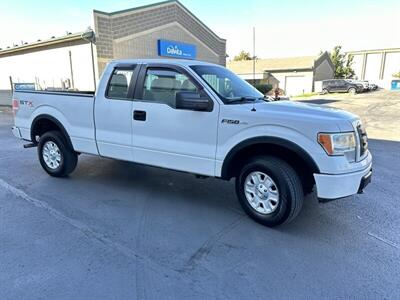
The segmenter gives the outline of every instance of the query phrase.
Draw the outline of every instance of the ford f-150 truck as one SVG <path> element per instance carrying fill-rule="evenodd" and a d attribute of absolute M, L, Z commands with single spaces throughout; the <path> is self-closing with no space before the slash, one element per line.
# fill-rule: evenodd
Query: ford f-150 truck
<path fill-rule="evenodd" d="M 74 171 L 80 153 L 84 153 L 192 173 L 200 177 L 210 176 L 228 180 L 235 178 L 237 197 L 245 212 L 256 221 L 269 227 L 291 221 L 301 210 L 305 194 L 315 190 L 318 198 L 324 201 L 361 193 L 370 180 L 372 172 L 372 157 L 369 151 L 366 133 L 358 116 L 340 110 L 309 104 L 286 101 L 273 102 L 268 100 L 252 86 L 222 66 L 191 60 L 117 60 L 109 63 L 102 75 L 96 92 L 15 91 L 13 97 L 13 108 L 15 115 L 15 125 L 12 129 L 15 136 L 29 142 L 24 147 L 37 146 L 39 161 L 45 171 L 52 176 L 63 177 Z"/>

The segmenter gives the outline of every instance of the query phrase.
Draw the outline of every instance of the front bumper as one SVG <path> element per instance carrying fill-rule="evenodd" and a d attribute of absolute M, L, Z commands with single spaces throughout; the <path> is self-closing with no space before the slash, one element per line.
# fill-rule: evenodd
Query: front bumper
<path fill-rule="evenodd" d="M 322 200 L 331 200 L 339 198 L 345 197 L 362 192 L 366 185 L 370 183 L 372 174 L 372 163 L 370 163 L 367 168 L 366 168 L 361 171 L 355 172 L 336 175 L 322 174 L 314 174 L 314 178 L 316 183 L 317 196 Z"/>
<path fill-rule="evenodd" d="M 20 139 L 22 139 L 22 136 L 20 131 L 18 127 L 14 126 L 12 128 L 12 132 L 14 136 Z"/>

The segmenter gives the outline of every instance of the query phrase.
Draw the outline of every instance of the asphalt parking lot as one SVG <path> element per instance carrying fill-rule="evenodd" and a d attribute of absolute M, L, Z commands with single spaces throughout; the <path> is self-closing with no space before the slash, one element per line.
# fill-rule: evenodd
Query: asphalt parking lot
<path fill-rule="evenodd" d="M 35 148 L 23 149 L 22 143 L 11 135 L 12 115 L 9 108 L 0 108 L 0 299 L 203 299 L 207 298 L 264 299 L 319 299 L 323 298 L 382 299 L 399 299 L 400 295 L 400 162 L 400 139 L 399 134 L 400 94 L 375 94 L 375 103 L 370 100 L 359 94 L 353 99 L 329 95 L 324 99 L 311 99 L 303 101 L 330 100 L 325 105 L 344 106 L 366 118 L 367 129 L 370 133 L 370 149 L 374 156 L 374 176 L 364 194 L 320 205 L 314 195 L 308 196 L 302 211 L 296 220 L 290 224 L 272 229 L 256 224 L 243 213 L 236 199 L 233 183 L 212 179 L 198 180 L 192 175 L 84 155 L 80 156 L 77 170 L 67 179 L 50 178 L 41 168 L 37 160 Z"/>

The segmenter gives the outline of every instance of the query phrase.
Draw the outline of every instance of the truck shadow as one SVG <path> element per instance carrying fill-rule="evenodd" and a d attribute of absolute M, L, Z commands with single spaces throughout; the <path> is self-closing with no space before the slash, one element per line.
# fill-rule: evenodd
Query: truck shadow
<path fill-rule="evenodd" d="M 210 212 L 210 218 L 207 222 L 212 224 L 213 220 L 211 216 L 217 218 L 219 213 L 226 216 L 233 215 L 245 216 L 236 198 L 233 180 L 229 182 L 211 178 L 203 179 L 196 179 L 194 175 L 125 162 L 91 157 L 86 157 L 80 163 L 76 172 L 71 176 L 81 183 L 80 184 L 92 186 L 94 192 L 98 188 L 107 190 L 122 201 L 135 201 L 143 204 L 151 198 L 152 203 L 156 205 L 173 207 L 177 213 L 190 213 L 196 219 L 196 211 L 202 210 Z M 330 234 L 339 228 L 345 232 L 347 226 L 354 226 L 354 222 L 359 222 L 358 215 L 362 214 L 368 204 L 375 201 L 377 184 L 384 185 L 395 193 L 394 188 L 385 181 L 383 176 L 391 176 L 395 174 L 395 170 L 400 164 L 400 160 L 398 155 L 390 161 L 387 160 L 387 153 L 398 153 L 400 142 L 377 140 L 370 140 L 370 148 L 374 155 L 374 171 L 373 182 L 367 187 L 365 194 L 352 196 L 324 204 L 319 204 L 315 194 L 311 194 L 306 197 L 303 210 L 294 222 L 272 229 L 278 232 L 305 236 L 311 233 L 313 237 Z M 252 229 L 261 228 L 268 231 L 265 227 L 257 224 L 246 217 L 242 225 Z M 318 231 L 314 230 L 317 225 Z M 93 192 L 93 197 L 97 193 Z"/>

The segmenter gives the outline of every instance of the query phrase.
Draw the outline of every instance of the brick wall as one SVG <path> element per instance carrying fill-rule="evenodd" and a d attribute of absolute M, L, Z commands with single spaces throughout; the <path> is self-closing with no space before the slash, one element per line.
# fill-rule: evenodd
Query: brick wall
<path fill-rule="evenodd" d="M 154 6 L 124 11 L 118 13 L 108 14 L 94 11 L 95 30 L 97 35 L 97 50 L 99 74 L 101 73 L 107 61 L 111 59 L 128 58 L 157 58 L 157 40 L 161 38 L 180 41 L 197 45 L 198 59 L 224 65 L 226 64 L 226 41 L 217 36 L 197 19 L 180 4 L 176 2 L 169 2 Z"/>

